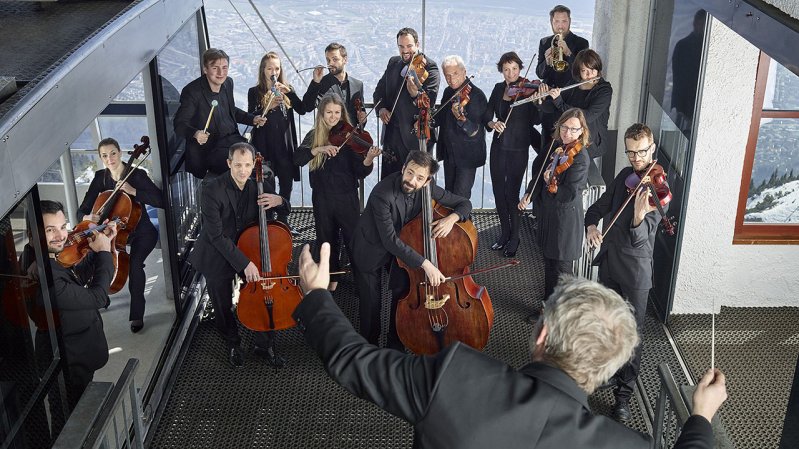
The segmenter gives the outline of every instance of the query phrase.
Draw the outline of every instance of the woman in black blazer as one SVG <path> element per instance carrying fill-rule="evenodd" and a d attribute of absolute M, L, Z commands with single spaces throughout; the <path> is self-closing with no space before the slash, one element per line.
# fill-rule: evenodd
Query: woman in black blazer
<path fill-rule="evenodd" d="M 290 200 L 294 181 L 300 181 L 300 170 L 293 162 L 293 153 L 297 146 L 297 138 L 294 111 L 303 116 L 306 111 L 301 100 L 292 87 L 286 82 L 278 54 L 274 52 L 268 52 L 261 59 L 258 74 L 258 84 L 248 90 L 248 112 L 258 115 L 264 115 L 267 120 L 265 125 L 253 128 L 252 135 L 252 145 L 265 157 L 267 164 L 274 172 L 279 184 L 279 196 Z M 278 220 L 288 224 L 286 212 L 280 211 L 277 216 Z M 298 235 L 292 228 L 292 234 Z"/>
<path fill-rule="evenodd" d="M 146 279 L 144 268 L 146 259 L 156 246 L 160 235 L 148 216 L 145 205 L 150 205 L 157 208 L 163 208 L 163 196 L 161 191 L 152 181 L 144 170 L 137 167 L 120 188 L 142 207 L 142 215 L 134 231 L 130 236 L 128 242 L 130 246 L 130 260 L 128 286 L 130 294 L 130 307 L 129 318 L 131 331 L 135 333 L 143 329 L 143 319 L 145 308 L 144 288 Z M 105 168 L 97 171 L 78 210 L 78 221 L 88 220 L 98 222 L 99 216 L 92 213 L 92 208 L 99 194 L 104 191 L 114 189 L 119 182 L 126 165 L 122 160 L 122 153 L 118 142 L 111 137 L 99 141 L 98 152 Z"/>
<path fill-rule="evenodd" d="M 510 109 L 513 98 L 506 95 L 507 87 L 518 80 L 524 64 L 515 52 L 508 52 L 502 55 L 497 65 L 498 71 L 503 74 L 504 80 L 494 86 L 483 119 L 484 125 L 489 132 L 494 131 L 490 156 L 490 171 L 497 212 L 501 227 L 501 236 L 491 247 L 494 251 L 504 249 L 505 257 L 514 257 L 519 245 L 519 214 L 516 208 L 519 201 L 520 189 L 529 158 L 529 146 L 540 149 L 541 135 L 533 126 L 541 123 L 541 116 L 535 105 L 530 103 Z"/>

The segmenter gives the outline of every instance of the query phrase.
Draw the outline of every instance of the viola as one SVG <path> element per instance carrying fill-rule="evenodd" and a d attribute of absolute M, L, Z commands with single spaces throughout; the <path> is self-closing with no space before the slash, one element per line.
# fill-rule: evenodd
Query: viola
<path fill-rule="evenodd" d="M 413 78 L 417 86 L 421 86 L 426 80 L 430 76 L 426 69 L 427 61 L 423 53 L 417 53 L 408 64 L 404 66 L 400 73 L 403 78 L 408 77 Z"/>
<path fill-rule="evenodd" d="M 278 221 L 268 221 L 266 211 L 259 205 L 259 224 L 246 228 L 238 238 L 237 246 L 258 268 L 261 280 L 247 283 L 241 287 L 237 309 L 238 318 L 243 325 L 254 331 L 269 331 L 285 329 L 297 325 L 291 315 L 303 297 L 302 292 L 293 277 L 287 275 L 288 264 L 292 261 L 293 242 L 288 226 Z M 264 194 L 263 181 L 263 157 L 257 152 L 255 163 L 255 170 L 258 195 Z"/>
<path fill-rule="evenodd" d="M 430 99 L 426 92 L 420 91 L 419 95 L 416 98 L 416 105 L 419 109 L 419 113 L 416 118 L 417 119 L 414 125 L 414 132 L 419 139 L 429 140 L 430 136 L 431 118 L 430 110 L 431 104 Z M 420 146 L 420 150 L 426 151 L 426 146 L 424 147 Z"/>
<path fill-rule="evenodd" d="M 453 113 L 458 121 L 466 121 L 465 108 L 470 100 L 471 84 L 468 84 L 459 91 L 458 98 L 454 103 Z"/>
<path fill-rule="evenodd" d="M 353 151 L 363 157 L 374 145 L 373 139 L 368 131 L 362 130 L 358 127 L 354 127 L 344 121 L 341 121 L 331 129 L 328 138 L 330 143 L 341 148 L 346 144 Z"/>
<path fill-rule="evenodd" d="M 657 209 L 661 217 L 664 232 L 670 235 L 674 235 L 676 231 L 676 224 L 673 217 L 667 217 L 664 207 L 671 202 L 672 196 L 667 180 L 667 176 L 662 166 L 653 161 L 646 171 L 639 173 L 634 171 L 624 180 L 630 196 L 635 195 L 640 188 L 648 189 L 651 194 L 649 198 L 649 204 Z"/>
<path fill-rule="evenodd" d="M 561 147 L 557 147 L 552 157 L 552 161 L 549 169 L 550 171 L 550 177 L 548 185 L 548 192 L 552 194 L 556 194 L 558 190 L 558 177 L 568 169 L 573 164 L 575 156 L 581 152 L 583 148 L 583 146 L 580 140 L 576 140 L 566 146 L 565 150 Z"/>
<path fill-rule="evenodd" d="M 354 110 L 356 111 L 356 116 L 351 118 L 353 122 L 358 122 L 357 126 L 359 129 L 362 125 L 362 124 L 359 119 L 358 121 L 357 112 L 365 112 L 365 108 L 363 104 L 363 100 L 360 98 L 355 98 L 353 101 Z"/>

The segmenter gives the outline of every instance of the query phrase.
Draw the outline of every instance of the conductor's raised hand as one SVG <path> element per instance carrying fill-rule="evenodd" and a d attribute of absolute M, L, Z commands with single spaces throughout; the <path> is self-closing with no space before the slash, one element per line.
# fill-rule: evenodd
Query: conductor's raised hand
<path fill-rule="evenodd" d="M 703 416 L 710 422 L 727 397 L 726 382 L 726 378 L 720 370 L 716 369 L 710 369 L 705 374 L 697 385 L 696 389 L 693 396 L 693 414 Z"/>
<path fill-rule="evenodd" d="M 283 204 L 283 198 L 279 195 L 267 193 L 263 193 L 258 196 L 257 200 L 257 204 L 262 207 L 266 209 L 274 208 Z"/>
<path fill-rule="evenodd" d="M 197 142 L 201 145 L 203 145 L 208 142 L 209 135 L 210 134 L 201 130 L 199 130 L 194 133 L 194 137 Z"/>
<path fill-rule="evenodd" d="M 318 289 L 327 289 L 330 281 L 329 267 L 330 251 L 330 243 L 324 242 L 320 249 L 320 264 L 315 262 L 310 252 L 310 246 L 305 244 L 300 255 L 299 264 L 300 288 L 306 293 Z"/>

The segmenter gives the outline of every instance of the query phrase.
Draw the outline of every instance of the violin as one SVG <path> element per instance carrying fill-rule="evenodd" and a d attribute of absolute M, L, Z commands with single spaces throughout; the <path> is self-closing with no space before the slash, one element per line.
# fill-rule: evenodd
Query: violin
<path fill-rule="evenodd" d="M 341 121 L 331 129 L 328 138 L 330 144 L 337 146 L 341 149 L 345 144 L 357 154 L 364 156 L 374 146 L 374 142 L 369 132 L 358 127 L 354 127 L 345 121 Z"/>
<path fill-rule="evenodd" d="M 670 235 L 674 235 L 676 231 L 676 223 L 674 223 L 674 217 L 668 217 L 665 212 L 664 207 L 669 204 L 672 198 L 672 194 L 669 187 L 666 174 L 662 166 L 653 161 L 653 162 L 644 173 L 638 173 L 634 171 L 624 180 L 630 196 L 634 196 L 640 188 L 648 189 L 651 194 L 649 198 L 649 204 L 657 209 L 661 217 L 664 232 Z"/>
<path fill-rule="evenodd" d="M 431 104 L 430 99 L 426 92 L 420 91 L 419 95 L 416 98 L 416 105 L 419 109 L 419 113 L 416 117 L 417 119 L 414 125 L 414 132 L 419 139 L 429 140 L 430 136 L 431 118 L 430 110 Z M 420 150 L 426 151 L 426 146 L 422 146 L 420 142 Z"/>
<path fill-rule="evenodd" d="M 89 243 L 94 240 L 94 231 L 100 232 L 106 229 L 110 223 L 115 223 L 118 227 L 124 223 L 121 218 L 117 217 L 106 223 L 89 228 L 77 231 L 72 231 L 69 233 L 63 250 L 56 255 L 56 259 L 63 267 L 70 268 L 81 262 L 89 252 Z M 112 243 L 112 255 L 114 251 L 114 246 Z"/>
<path fill-rule="evenodd" d="M 506 88 L 505 96 L 510 97 L 514 97 L 515 100 L 526 98 L 538 92 L 539 86 L 543 83 L 539 80 L 528 80 L 524 78 L 520 78 L 520 79 L 508 86 Z"/>
<path fill-rule="evenodd" d="M 423 53 L 417 53 L 406 66 L 404 66 L 400 73 L 403 78 L 408 77 L 413 78 L 417 86 L 421 86 L 426 80 L 430 76 L 426 69 L 427 61 Z"/>
<path fill-rule="evenodd" d="M 458 98 L 454 103 L 453 113 L 455 117 L 458 121 L 466 121 L 465 108 L 470 100 L 471 84 L 468 84 L 459 91 Z"/>
<path fill-rule="evenodd" d="M 357 112 L 365 112 L 365 108 L 363 104 L 363 100 L 360 98 L 355 98 L 353 101 L 354 110 L 356 111 L 356 117 L 352 117 L 352 121 L 358 123 L 357 126 L 359 129 L 362 125 L 361 121 L 359 120 L 357 116 Z"/>
<path fill-rule="evenodd" d="M 552 157 L 552 161 L 549 169 L 550 175 L 548 186 L 548 192 L 552 194 L 556 194 L 558 190 L 558 176 L 570 168 L 574 161 L 574 157 L 582 151 L 583 146 L 580 140 L 576 140 L 566 146 L 565 150 L 561 147 L 557 147 Z"/>
<path fill-rule="evenodd" d="M 269 331 L 285 329 L 297 325 L 291 314 L 303 298 L 303 294 L 293 277 L 287 275 L 288 266 L 292 259 L 293 242 L 288 226 L 278 221 L 267 221 L 267 212 L 259 205 L 259 222 L 245 229 L 238 238 L 237 246 L 258 269 L 261 277 L 257 282 L 246 283 L 241 287 L 237 309 L 238 320 L 248 328 L 255 331 Z M 263 182 L 263 157 L 257 152 L 255 163 L 255 170 L 258 195 L 264 193 Z"/>

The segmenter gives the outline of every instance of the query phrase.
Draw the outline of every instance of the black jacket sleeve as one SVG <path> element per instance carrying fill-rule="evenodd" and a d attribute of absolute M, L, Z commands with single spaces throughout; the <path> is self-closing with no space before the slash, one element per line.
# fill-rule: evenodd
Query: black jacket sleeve
<path fill-rule="evenodd" d="M 201 95 L 198 91 L 199 85 L 193 82 L 184 87 L 181 92 L 180 97 L 180 104 L 174 118 L 174 128 L 176 134 L 187 139 L 193 138 L 193 135 L 198 131 L 197 124 L 193 124 L 192 120 L 199 108 L 200 97 Z"/>
<path fill-rule="evenodd" d="M 498 84 L 494 86 L 494 87 L 489 98 L 485 111 L 483 115 L 482 122 L 487 131 L 491 132 L 494 129 L 490 127 L 489 128 L 488 123 L 494 119 L 498 101 L 501 101 L 502 95 L 501 86 Z"/>
<path fill-rule="evenodd" d="M 451 209 L 460 216 L 460 221 L 464 221 L 469 218 L 472 210 L 472 205 L 469 199 L 451 193 L 436 185 L 432 185 L 432 199 Z"/>
<path fill-rule="evenodd" d="M 614 198 L 616 182 L 615 181 L 610 184 L 605 192 L 598 198 L 596 202 L 589 207 L 586 211 L 584 220 L 584 224 L 586 228 L 592 225 L 597 226 L 600 220 L 611 211 L 613 196 Z"/>
<path fill-rule="evenodd" d="M 313 141 L 315 130 L 311 129 L 305 136 L 302 142 L 298 148 L 294 151 L 293 156 L 293 161 L 294 165 L 299 166 L 303 166 L 312 160 L 314 156 L 311 151 L 312 150 L 311 146 Z"/>
<path fill-rule="evenodd" d="M 609 110 L 612 97 L 612 87 L 610 83 L 600 81 L 600 84 L 594 87 L 595 91 L 591 93 L 591 99 L 587 107 L 581 108 L 584 114 L 587 123 L 593 123 L 597 121 L 600 115 Z M 549 97 L 560 115 L 567 110 L 576 106 L 569 104 L 569 100 L 572 94 L 569 90 L 554 99 Z"/>
<path fill-rule="evenodd" d="M 692 415 L 683 426 L 679 437 L 675 443 L 674 449 L 711 449 L 714 445 L 714 441 L 711 423 L 704 417 L 696 415 Z"/>
<path fill-rule="evenodd" d="M 136 200 L 142 203 L 158 208 L 164 208 L 162 190 L 156 186 L 144 170 L 136 169 L 133 175 L 131 175 L 130 183 L 136 190 Z"/>
<path fill-rule="evenodd" d="M 60 276 L 54 278 L 54 294 L 60 310 L 75 310 L 98 309 L 107 307 L 110 301 L 108 295 L 114 271 L 111 252 L 103 251 L 98 253 L 92 253 L 73 268 L 81 279 L 90 279 L 88 285 L 85 287 Z"/>
<path fill-rule="evenodd" d="M 306 112 L 315 109 L 317 103 L 317 99 L 321 90 L 322 85 L 313 80 L 312 79 L 302 99 L 303 108 Z"/>
<path fill-rule="evenodd" d="M 398 234 L 394 227 L 392 216 L 392 201 L 384 195 L 376 195 L 372 194 L 369 201 L 374 203 L 371 210 L 381 243 L 384 249 L 396 257 L 400 258 L 407 266 L 414 268 L 419 268 L 426 259 L 400 239 Z"/>

